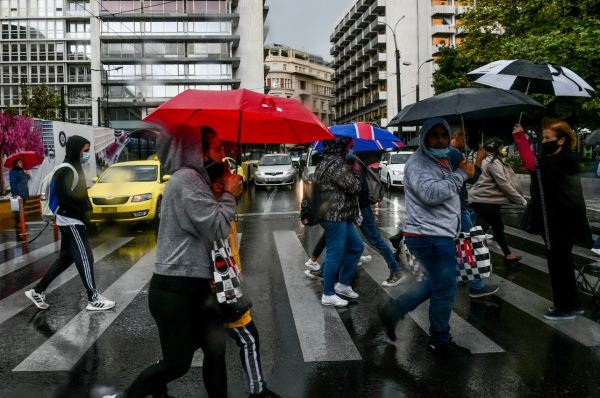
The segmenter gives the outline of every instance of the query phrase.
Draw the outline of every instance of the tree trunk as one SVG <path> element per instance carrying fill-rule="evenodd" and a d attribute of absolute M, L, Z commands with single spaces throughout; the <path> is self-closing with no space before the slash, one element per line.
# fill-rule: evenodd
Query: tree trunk
<path fill-rule="evenodd" d="M 4 150 L 5 144 L 3 143 L 0 147 L 0 189 L 2 196 L 6 194 L 5 186 L 4 173 L 3 167 L 4 169 L 4 159 L 3 161 Z"/>

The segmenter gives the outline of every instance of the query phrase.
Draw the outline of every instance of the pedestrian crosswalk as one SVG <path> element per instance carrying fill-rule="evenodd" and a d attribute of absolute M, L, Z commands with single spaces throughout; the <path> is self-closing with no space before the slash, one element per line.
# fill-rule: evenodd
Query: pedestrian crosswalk
<path fill-rule="evenodd" d="M 293 215 L 280 214 L 289 219 L 288 224 L 277 224 L 278 228 L 295 227 L 273 230 L 263 237 L 251 230 L 244 231 L 244 247 L 248 248 L 271 241 L 272 247 L 264 246 L 264 251 L 272 250 L 275 255 L 266 266 L 270 272 L 281 273 L 282 285 L 277 287 L 286 294 L 277 298 L 279 305 L 282 299 L 292 315 L 288 320 L 296 332 L 298 354 L 304 363 L 327 362 L 352 362 L 365 360 L 365 354 L 356 332 L 348 329 L 348 317 L 352 316 L 351 309 L 339 309 L 321 306 L 322 284 L 317 280 L 306 278 L 304 264 L 311 249 L 307 236 L 317 237 L 322 231 L 318 227 L 310 229 L 302 227 Z M 102 293 L 118 303 L 114 310 L 94 313 L 83 310 L 75 313 L 42 342 L 28 348 L 27 354 L 10 367 L 13 372 L 51 372 L 72 370 L 101 336 L 118 321 L 120 316 L 147 284 L 153 273 L 156 247 L 138 255 L 140 256 Z M 600 347 L 600 325 L 586 316 L 577 316 L 575 320 L 566 322 L 545 321 L 542 316 L 552 304 L 548 297 L 531 290 L 520 281 L 512 280 L 505 275 L 492 274 L 487 282 L 501 286 L 494 299 L 511 305 L 524 316 L 529 317 L 541 327 L 548 327 L 555 332 L 572 340 L 574 344 L 590 347 Z M 453 337 L 457 343 L 480 355 L 509 353 L 514 348 L 505 340 L 496 340 L 496 336 L 485 329 L 485 324 L 475 323 L 461 311 L 454 311 L 450 323 Z M 381 287 L 381 282 L 387 278 L 389 272 L 383 257 L 370 246 L 365 245 L 365 251 L 374 258 L 357 272 L 363 276 L 356 284 L 368 284 L 372 292 L 394 299 L 411 283 L 411 278 L 406 278 L 400 285 L 390 288 Z M 7 322 L 23 313 L 34 309 L 23 293 L 36 284 L 29 282 L 0 300 L 0 329 L 15 323 Z M 13 273 L 53 254 L 59 249 L 58 243 L 52 243 L 22 255 L 16 255 L 0 265 L 0 276 L 7 280 Z M 134 237 L 110 238 L 93 249 L 96 262 L 109 258 L 118 249 L 131 242 Z M 418 332 L 425 337 L 429 329 L 428 303 L 424 303 L 403 322 L 412 323 Z M 546 260 L 523 250 L 514 249 L 515 254 L 524 256 L 521 263 L 525 268 L 547 274 Z M 66 283 L 78 275 L 74 266 L 53 282 L 46 293 L 60 294 Z M 507 233 L 535 244 L 542 244 L 536 236 L 526 236 L 521 231 L 507 228 Z M 384 240 L 397 232 L 397 226 L 379 227 Z M 375 306 L 376 301 L 362 294 L 356 305 Z M 200 350 L 193 359 L 193 366 L 202 366 L 202 354 Z M 0 246 L 0 250 L 17 250 L 16 245 L 8 242 Z M 254 282 L 258 268 L 250 266 L 246 270 Z M 586 257 L 585 249 L 576 247 L 578 256 L 596 260 L 592 255 Z M 251 264 L 253 260 L 245 257 L 242 250 L 242 261 Z M 491 251 L 500 253 L 499 249 L 490 244 Z M 259 222 L 252 216 L 247 222 Z M 237 227 L 244 230 L 242 219 Z M 52 317 L 53 313 L 48 310 L 46 317 Z M 271 220 L 276 216 L 272 214 L 267 218 Z M 238 241 L 243 238 L 239 232 Z"/>

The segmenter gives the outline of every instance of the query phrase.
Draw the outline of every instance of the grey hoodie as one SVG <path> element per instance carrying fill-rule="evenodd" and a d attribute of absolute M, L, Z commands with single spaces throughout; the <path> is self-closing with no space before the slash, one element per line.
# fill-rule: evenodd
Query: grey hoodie
<path fill-rule="evenodd" d="M 236 212 L 236 199 L 231 193 L 225 192 L 220 200 L 216 201 L 209 185 L 210 181 L 203 164 L 201 137 L 199 129 L 195 129 L 181 125 L 174 130 L 174 136 L 168 133 L 160 134 L 157 141 L 157 154 L 163 168 L 163 174 L 172 174 L 166 186 L 162 203 L 162 211 L 158 237 L 155 273 L 162 275 L 213 279 L 213 265 L 211 255 L 211 243 L 218 238 L 226 238 L 231 230 L 231 224 Z"/>
<path fill-rule="evenodd" d="M 453 171 L 449 157 L 445 155 L 444 159 L 450 170 L 443 167 L 439 161 L 428 152 L 425 139 L 430 130 L 437 125 L 441 125 L 450 133 L 449 125 L 443 118 L 433 118 L 426 121 L 423 126 L 420 138 L 420 146 L 409 159 L 405 167 L 405 201 L 407 212 L 407 218 L 403 231 L 408 234 L 454 238 L 460 233 L 460 201 L 459 192 L 464 182 L 468 177 L 466 173 L 459 169 Z"/>

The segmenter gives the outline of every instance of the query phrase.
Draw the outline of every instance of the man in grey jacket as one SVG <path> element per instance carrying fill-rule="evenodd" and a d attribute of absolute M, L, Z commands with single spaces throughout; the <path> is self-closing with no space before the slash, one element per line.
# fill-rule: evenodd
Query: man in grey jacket
<path fill-rule="evenodd" d="M 405 167 L 405 200 L 407 211 L 407 218 L 404 228 L 405 242 L 409 250 L 416 258 L 426 274 L 426 278 L 422 282 L 418 282 L 393 302 L 378 307 L 379 314 L 387 335 L 394 342 L 396 338 L 395 328 L 398 321 L 425 301 L 430 298 L 429 316 L 430 322 L 430 348 L 434 353 L 445 356 L 468 355 L 470 351 L 455 344 L 450 335 L 449 321 L 457 288 L 456 273 L 456 250 L 454 239 L 460 231 L 460 200 L 459 193 L 465 181 L 475 175 L 475 167 L 464 159 L 454 171 L 449 157 L 450 143 L 450 129 L 447 122 L 440 118 L 432 118 L 425 122 L 422 129 L 420 146 L 410 158 Z"/>

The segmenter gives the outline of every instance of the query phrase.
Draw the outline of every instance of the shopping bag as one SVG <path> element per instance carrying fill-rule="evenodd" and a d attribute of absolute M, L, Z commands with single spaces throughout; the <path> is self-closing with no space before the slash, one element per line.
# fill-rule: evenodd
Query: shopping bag
<path fill-rule="evenodd" d="M 214 268 L 214 278 L 215 292 L 219 303 L 224 303 L 228 304 L 237 302 L 237 299 L 242 297 L 241 279 L 239 271 L 233 257 L 228 239 L 219 239 L 213 242 L 212 257 Z"/>
<path fill-rule="evenodd" d="M 489 277 L 491 273 L 492 269 L 489 249 L 487 245 L 486 237 L 481 227 L 477 226 L 471 229 L 469 233 L 460 233 L 458 238 L 454 239 L 457 250 L 456 256 L 457 260 L 456 276 L 458 281 L 467 281 Z"/>
<path fill-rule="evenodd" d="M 415 256 L 411 254 L 404 240 L 400 243 L 402 243 L 402 250 L 405 254 L 407 264 L 409 269 L 415 277 L 416 280 L 420 282 L 426 277 L 421 266 L 419 262 Z"/>
<path fill-rule="evenodd" d="M 19 212 L 19 197 L 12 197 L 11 196 L 10 201 L 11 212 Z"/>

